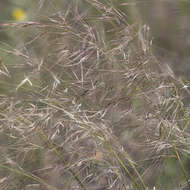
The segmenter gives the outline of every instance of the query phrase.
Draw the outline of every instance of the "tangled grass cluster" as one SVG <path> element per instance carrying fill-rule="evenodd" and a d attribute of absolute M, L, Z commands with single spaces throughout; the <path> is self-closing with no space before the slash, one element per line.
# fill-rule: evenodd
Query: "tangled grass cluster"
<path fill-rule="evenodd" d="M 130 17 L 131 4 L 122 4 L 122 1 L 108 1 L 86 0 L 76 1 L 63 1 L 62 10 L 56 11 L 50 15 L 38 15 L 30 21 L 2 24 L 1 26 L 9 35 L 10 41 L 1 43 L 0 90 L 0 190 L 74 190 L 78 189 L 85 190 L 121 190 L 184 189 L 190 187 L 189 176 L 189 150 L 189 109 L 183 98 L 188 95 L 188 84 L 177 79 L 162 75 L 158 69 L 159 63 L 151 52 L 151 39 L 147 25 L 143 27 L 139 33 L 138 24 Z M 47 1 L 40 1 L 40 6 L 42 14 Z"/>

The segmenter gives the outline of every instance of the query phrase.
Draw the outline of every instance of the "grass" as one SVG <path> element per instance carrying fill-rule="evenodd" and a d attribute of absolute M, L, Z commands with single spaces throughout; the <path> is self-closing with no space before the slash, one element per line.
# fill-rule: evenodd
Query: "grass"
<path fill-rule="evenodd" d="M 151 36 L 145 25 L 141 35 L 138 31 L 138 21 L 134 21 L 131 16 L 131 4 L 122 5 L 121 1 L 110 1 L 83 0 L 79 1 L 61 1 L 56 4 L 40 1 L 40 8 L 34 17 L 29 15 L 28 20 L 17 22 L 7 22 L 0 25 L 8 38 L 7 42 L 2 40 L 0 47 L 1 64 L 0 117 L 0 189 L 11 190 L 15 189 L 32 190 L 80 189 L 84 190 L 117 189 L 127 190 L 176 189 L 188 187 L 189 183 L 189 109 L 183 97 L 188 95 L 188 82 L 161 74 L 158 68 L 161 64 L 154 56 L 151 51 Z M 34 1 L 31 7 L 37 7 Z"/>

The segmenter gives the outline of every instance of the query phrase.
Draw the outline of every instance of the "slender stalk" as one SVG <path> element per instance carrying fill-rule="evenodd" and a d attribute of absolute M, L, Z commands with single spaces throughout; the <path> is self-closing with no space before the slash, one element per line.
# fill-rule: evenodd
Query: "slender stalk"
<path fill-rule="evenodd" d="M 50 185 L 40 178 L 32 174 L 29 174 L 23 171 L 21 171 L 17 169 L 6 166 L 2 164 L 0 164 L 0 167 L 3 168 L 4 168 L 14 173 L 16 173 L 20 175 L 22 175 L 33 180 L 34 181 L 35 181 L 47 187 L 48 189 L 49 190 L 59 190 L 55 187 Z"/>
<path fill-rule="evenodd" d="M 110 153 L 119 163 L 124 169 L 129 176 L 133 182 L 134 186 L 135 186 L 139 189 L 140 189 L 139 185 L 136 179 L 132 176 L 127 168 L 123 162 L 115 152 L 116 151 L 113 151 L 112 147 L 111 147 L 109 142 L 106 142 L 106 146 Z M 144 183 L 144 182 L 141 176 L 137 170 L 136 169 L 133 163 L 129 160 L 127 160 L 129 164 L 133 169 L 138 177 L 142 185 L 144 190 L 148 190 L 148 189 Z"/>
<path fill-rule="evenodd" d="M 52 142 L 48 139 L 47 135 L 42 131 L 41 132 L 40 136 L 43 141 L 48 144 L 48 147 L 54 151 L 56 155 L 57 156 L 61 159 L 64 165 L 67 165 L 67 163 L 63 157 L 60 153 L 55 147 Z M 78 183 L 83 190 L 87 190 L 84 184 L 83 183 L 80 179 L 71 168 L 68 168 L 68 170 L 72 175 L 74 178 Z"/>
<path fill-rule="evenodd" d="M 183 163 L 177 150 L 175 145 L 172 147 L 174 147 L 174 151 L 175 153 L 180 166 L 183 174 L 186 180 L 189 187 L 190 189 L 190 182 L 186 171 Z"/>

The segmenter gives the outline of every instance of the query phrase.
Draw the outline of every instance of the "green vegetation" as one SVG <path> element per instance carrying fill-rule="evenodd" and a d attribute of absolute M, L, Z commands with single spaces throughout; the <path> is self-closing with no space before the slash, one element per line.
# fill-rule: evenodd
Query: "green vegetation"
<path fill-rule="evenodd" d="M 119 0 L 108 1 L 84 0 L 29 1 L 19 0 L 9 1 L 1 0 L 2 8 L 9 11 L 0 13 L 3 18 L 0 25 L 0 130 L 0 189 L 5 190 L 66 190 L 70 189 L 91 190 L 138 190 L 189 189 L 190 150 L 189 146 L 190 128 L 190 113 L 187 98 L 189 94 L 187 80 L 162 74 L 159 69 L 164 65 L 153 55 L 151 44 L 152 38 L 147 26 L 143 26 L 139 33 L 140 18 L 134 18 L 136 14 L 133 0 L 124 2 Z"/>

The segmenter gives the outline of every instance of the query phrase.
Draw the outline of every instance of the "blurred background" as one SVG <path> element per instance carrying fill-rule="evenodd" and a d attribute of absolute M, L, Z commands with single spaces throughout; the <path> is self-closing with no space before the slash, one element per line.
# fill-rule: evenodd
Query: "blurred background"
<path fill-rule="evenodd" d="M 153 40 L 153 51 L 156 56 L 163 66 L 167 64 L 170 65 L 175 74 L 184 78 L 190 80 L 190 30 L 190 2 L 186 0 L 167 0 L 163 1 L 159 0 L 137 0 L 136 3 L 138 10 L 139 14 L 141 17 L 143 22 L 147 24 L 150 28 L 152 34 Z"/>

